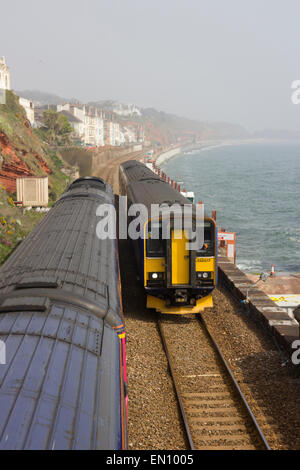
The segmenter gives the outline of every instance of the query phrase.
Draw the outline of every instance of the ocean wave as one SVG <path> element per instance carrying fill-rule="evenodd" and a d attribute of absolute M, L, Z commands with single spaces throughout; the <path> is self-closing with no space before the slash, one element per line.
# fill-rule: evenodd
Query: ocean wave
<path fill-rule="evenodd" d="M 288 240 L 293 242 L 300 243 L 300 238 L 292 237 L 288 237 Z"/>
<path fill-rule="evenodd" d="M 300 186 L 293 183 L 300 170 L 300 144 L 291 146 L 283 143 L 257 145 L 229 146 L 232 142 L 226 142 L 227 146 L 220 140 L 210 141 L 202 141 L 202 149 L 184 157 L 175 159 L 166 165 L 166 171 L 171 170 L 172 175 L 180 175 L 186 189 L 194 191 L 197 198 L 204 202 L 206 213 L 217 209 L 217 219 L 219 227 L 224 227 L 228 232 L 235 231 L 237 238 L 237 266 L 247 272 L 260 272 L 264 269 L 269 272 L 273 262 L 276 270 L 294 271 L 299 258 L 300 246 L 300 211 L 298 202 L 300 197 Z M 212 150 L 211 154 L 203 154 L 207 150 Z"/>
<path fill-rule="evenodd" d="M 263 269 L 263 267 L 260 261 L 258 260 L 245 260 L 241 259 L 237 264 L 237 266 L 240 270 L 249 272 L 255 270 L 261 272 Z"/>

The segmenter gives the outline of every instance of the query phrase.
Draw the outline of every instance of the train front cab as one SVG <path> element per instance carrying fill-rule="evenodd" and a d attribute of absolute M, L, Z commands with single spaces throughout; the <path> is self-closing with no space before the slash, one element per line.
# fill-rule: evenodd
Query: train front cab
<path fill-rule="evenodd" d="M 181 234 L 176 234 L 177 230 L 171 227 L 170 232 L 170 240 L 163 240 L 161 234 L 161 222 L 157 220 L 150 220 L 145 224 L 144 249 L 144 284 L 147 294 L 147 308 L 153 308 L 162 313 L 177 314 L 186 314 L 197 313 L 213 306 L 212 297 L 212 292 L 217 282 L 217 262 L 216 225 L 214 220 L 210 218 L 205 218 L 204 225 L 204 245 L 199 251 L 188 250 L 186 246 L 188 242 L 183 229 Z M 160 239 L 151 239 L 151 224 L 160 230 Z"/>

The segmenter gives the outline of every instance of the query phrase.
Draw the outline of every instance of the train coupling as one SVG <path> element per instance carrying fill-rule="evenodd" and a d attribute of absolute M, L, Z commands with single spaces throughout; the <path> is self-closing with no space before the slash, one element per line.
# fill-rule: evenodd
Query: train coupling
<path fill-rule="evenodd" d="M 185 290 L 180 290 L 176 289 L 174 295 L 174 303 L 177 304 L 187 304 L 188 302 L 188 298 L 187 291 Z"/>

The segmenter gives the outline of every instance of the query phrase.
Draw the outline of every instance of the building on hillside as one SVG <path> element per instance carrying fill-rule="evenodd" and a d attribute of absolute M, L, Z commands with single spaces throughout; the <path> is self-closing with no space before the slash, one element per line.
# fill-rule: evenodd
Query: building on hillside
<path fill-rule="evenodd" d="M 49 105 L 45 105 L 39 106 L 34 108 L 34 126 L 38 128 L 44 126 L 44 114 L 45 112 L 50 110 L 58 112 L 57 111 L 57 105 L 52 105 L 47 104 Z"/>
<path fill-rule="evenodd" d="M 105 144 L 111 146 L 115 146 L 116 144 L 116 135 L 115 131 L 116 129 L 115 124 L 114 122 L 110 120 L 106 120 L 105 123 Z"/>
<path fill-rule="evenodd" d="M 84 143 L 83 142 L 85 133 L 84 124 L 81 120 L 69 111 L 63 110 L 58 113 L 62 115 L 63 115 L 67 118 L 73 129 L 73 132 L 71 136 L 74 141 L 80 144 Z"/>
<path fill-rule="evenodd" d="M 123 130 L 124 129 L 120 127 L 119 139 L 120 145 L 121 146 L 127 143 L 126 142 L 125 136 Z"/>
<path fill-rule="evenodd" d="M 2 57 L 0 57 L 0 89 L 9 90 L 11 89 L 10 78 L 10 74 L 8 66 L 6 65 L 6 61 L 4 56 Z"/>
<path fill-rule="evenodd" d="M 143 143 L 145 140 L 145 131 L 143 125 L 138 125 L 136 133 L 137 133 L 137 141 L 141 143 Z"/>
<path fill-rule="evenodd" d="M 102 112 L 100 117 L 99 115 L 98 124 L 98 145 L 100 146 L 104 146 L 105 144 L 105 129 L 104 120 L 102 114 Z"/>
<path fill-rule="evenodd" d="M 114 113 L 124 117 L 136 115 L 136 116 L 140 116 L 142 115 L 139 109 L 136 105 L 132 104 L 124 104 L 116 102 L 113 105 L 112 110 Z"/>
<path fill-rule="evenodd" d="M 122 131 L 125 139 L 126 144 L 127 143 L 133 143 L 137 142 L 137 138 L 136 133 L 134 128 L 130 126 L 124 126 Z"/>
<path fill-rule="evenodd" d="M 64 114 L 68 119 L 74 130 L 73 136 L 73 140 L 77 141 L 80 144 L 84 144 L 85 142 L 86 125 L 85 124 L 85 106 L 66 103 L 62 105 L 57 105 L 57 112 Z"/>
<path fill-rule="evenodd" d="M 120 124 L 117 122 L 115 122 L 113 123 L 114 127 L 114 134 L 115 142 L 115 146 L 120 146 L 121 144 L 121 139 L 120 135 L 121 131 L 120 128 Z"/>
<path fill-rule="evenodd" d="M 105 144 L 111 146 L 119 146 L 126 142 L 119 122 L 117 120 L 116 122 L 116 117 L 114 113 L 106 111 L 104 116 L 105 134 Z"/>
<path fill-rule="evenodd" d="M 42 127 L 43 125 L 43 116 L 45 109 L 42 107 L 39 107 L 35 108 L 35 124 L 34 122 L 35 127 Z"/>
<path fill-rule="evenodd" d="M 105 146 L 105 128 L 103 116 L 101 111 L 94 107 L 87 107 L 85 113 L 85 144 L 88 146 Z"/>
<path fill-rule="evenodd" d="M 25 98 L 21 97 L 19 97 L 19 103 L 25 110 L 27 117 L 31 124 L 33 126 L 35 122 L 35 114 L 34 103 L 31 101 Z"/>
<path fill-rule="evenodd" d="M 90 147 L 113 146 L 120 146 L 129 143 L 144 143 L 144 129 L 142 125 L 135 122 L 126 122 L 125 127 L 121 120 L 120 124 L 118 117 L 112 111 L 104 111 L 94 106 L 87 106 L 79 104 L 74 104 L 66 103 L 57 106 L 49 105 L 36 109 L 36 124 L 41 126 L 43 122 L 43 112 L 48 109 L 53 109 L 64 114 L 69 120 L 74 130 L 73 140 Z"/>

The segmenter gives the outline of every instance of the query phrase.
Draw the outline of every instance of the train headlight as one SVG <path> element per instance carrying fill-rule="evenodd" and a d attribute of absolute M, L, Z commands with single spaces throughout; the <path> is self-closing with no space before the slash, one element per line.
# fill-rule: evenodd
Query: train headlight
<path fill-rule="evenodd" d="M 162 272 L 149 272 L 149 279 L 152 280 L 162 280 L 164 277 L 164 273 Z"/>
<path fill-rule="evenodd" d="M 210 279 L 212 274 L 211 272 L 197 272 L 196 275 L 197 275 L 197 279 Z"/>

